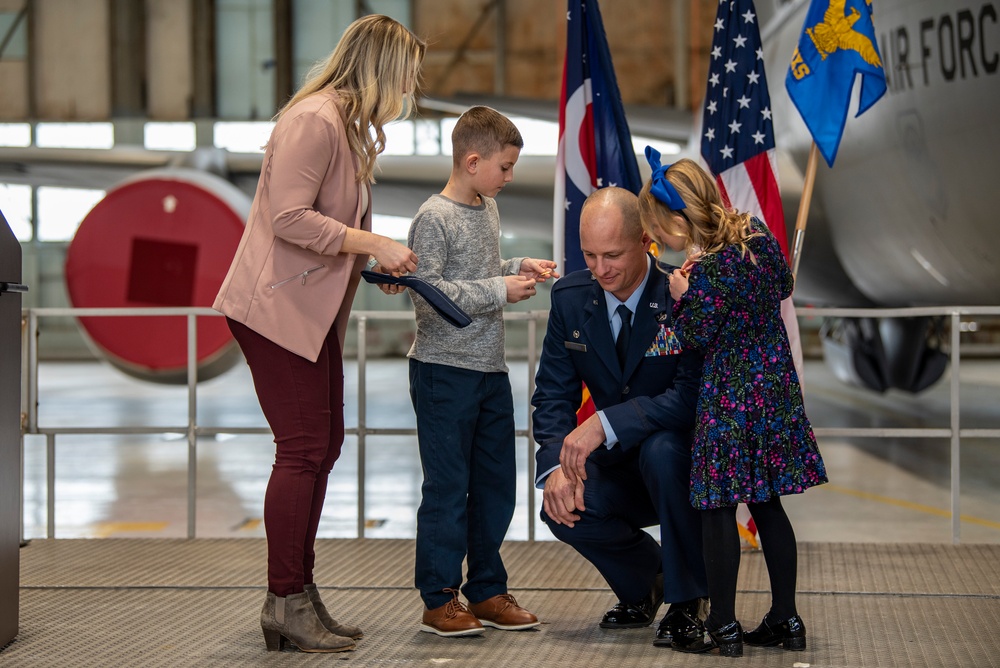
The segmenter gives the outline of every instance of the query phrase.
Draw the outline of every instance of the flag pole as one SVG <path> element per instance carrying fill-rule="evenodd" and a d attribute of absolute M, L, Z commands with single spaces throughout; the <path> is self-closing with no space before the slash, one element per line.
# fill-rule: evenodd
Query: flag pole
<path fill-rule="evenodd" d="M 797 273 L 801 256 L 802 246 L 815 179 L 819 154 L 817 144 L 813 141 L 810 148 L 807 164 L 805 178 L 796 221 L 792 258 L 792 270 L 793 278 L 797 277 Z"/>
<path fill-rule="evenodd" d="M 556 163 L 556 174 L 554 184 L 553 213 L 553 249 L 552 258 L 557 264 L 556 272 L 565 276 L 566 254 L 565 221 L 566 213 L 565 200 L 566 196 L 564 146 L 563 140 L 560 139 Z"/>

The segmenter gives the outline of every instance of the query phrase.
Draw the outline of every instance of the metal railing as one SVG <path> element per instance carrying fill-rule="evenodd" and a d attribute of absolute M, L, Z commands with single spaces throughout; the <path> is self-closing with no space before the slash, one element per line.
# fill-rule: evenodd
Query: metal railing
<path fill-rule="evenodd" d="M 961 322 L 963 316 L 1000 316 L 1000 307 L 957 307 L 919 307 L 887 309 L 796 308 L 797 316 L 868 318 L 948 317 L 950 328 L 950 425 L 948 429 L 925 428 L 847 428 L 813 427 L 816 437 L 935 438 L 950 438 L 950 474 L 952 543 L 960 543 L 961 527 L 960 498 L 960 452 L 961 438 L 1000 438 L 1000 429 L 960 429 L 960 344 Z"/>
<path fill-rule="evenodd" d="M 24 309 L 25 325 L 22 329 L 23 370 L 22 407 L 22 449 L 24 435 L 43 435 L 46 440 L 46 538 L 55 538 L 55 467 L 56 437 L 63 435 L 133 435 L 175 433 L 185 433 L 188 447 L 187 468 L 187 538 L 196 538 L 197 486 L 197 450 L 199 438 L 227 434 L 271 434 L 269 427 L 201 426 L 197 420 L 197 318 L 201 316 L 221 317 L 220 313 L 208 307 L 125 308 L 53 308 Z M 40 317 L 91 317 L 185 317 L 187 321 L 187 421 L 185 425 L 66 427 L 39 426 L 38 338 Z M 357 436 L 358 452 L 357 536 L 365 537 L 365 470 L 366 440 L 368 436 L 416 436 L 416 428 L 371 428 L 367 426 L 367 407 L 366 384 L 368 354 L 367 349 L 367 333 L 369 320 L 414 320 L 414 312 L 354 311 L 351 316 L 357 327 L 358 404 L 357 427 L 345 427 L 345 434 Z M 504 312 L 504 321 L 527 321 L 528 402 L 534 389 L 535 366 L 538 356 L 536 340 L 538 321 L 547 319 L 548 311 Z M 515 430 L 515 437 L 526 437 L 528 444 L 528 490 L 534 489 L 534 448 L 531 441 L 531 407 L 528 403 L 528 428 Z M 528 494 L 528 541 L 535 537 L 535 495 Z"/>
<path fill-rule="evenodd" d="M 43 435 L 46 440 L 46 488 L 47 538 L 55 538 L 55 467 L 56 437 L 62 435 L 101 435 L 185 433 L 188 447 L 187 476 L 187 538 L 196 538 L 197 445 L 199 437 L 223 434 L 271 434 L 267 427 L 226 427 L 199 425 L 197 421 L 197 316 L 221 316 L 211 308 L 25 308 L 26 326 L 22 328 L 22 348 L 24 352 L 22 448 L 24 435 Z M 40 317 L 120 317 L 124 316 L 175 317 L 182 316 L 187 319 L 187 421 L 185 425 L 114 427 L 43 427 L 38 424 L 38 325 Z M 872 318 L 945 316 L 950 319 L 950 428 L 842 428 L 813 426 L 816 437 L 931 438 L 950 438 L 952 542 L 959 543 L 961 531 L 960 496 L 960 455 L 962 438 L 1000 438 L 1000 429 L 962 429 L 960 423 L 960 374 L 956 372 L 960 362 L 960 327 L 963 316 L 1000 316 L 1000 307 L 932 307 L 885 309 L 796 308 L 798 317 L 868 317 Z M 416 436 L 416 428 L 370 428 L 367 424 L 366 377 L 368 356 L 367 347 L 368 322 L 378 320 L 414 320 L 413 312 L 354 311 L 351 316 L 357 325 L 358 411 L 356 428 L 346 428 L 346 434 L 357 436 L 358 460 L 357 536 L 365 537 L 365 469 L 366 437 L 371 436 Z M 505 312 L 504 321 L 527 321 L 528 427 L 515 431 L 516 437 L 527 437 L 528 541 L 535 539 L 534 447 L 531 438 L 531 397 L 539 352 L 536 344 L 538 323 L 547 319 L 546 311 Z"/>

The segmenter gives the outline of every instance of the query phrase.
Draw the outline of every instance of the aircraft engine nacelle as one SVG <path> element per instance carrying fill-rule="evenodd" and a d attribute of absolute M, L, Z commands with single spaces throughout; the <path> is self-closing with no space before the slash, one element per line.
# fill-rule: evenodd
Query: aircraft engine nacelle
<path fill-rule="evenodd" d="M 75 307 L 170 307 L 211 306 L 238 246 L 251 203 L 247 195 L 226 180 L 208 172 L 182 168 L 167 168 L 142 173 L 115 186 L 86 216 L 68 249 L 65 274 L 70 303 Z M 81 328 L 97 352 L 124 373 L 145 380 L 167 383 L 185 383 L 187 376 L 187 317 L 178 316 L 79 317 Z M 197 322 L 198 380 L 205 380 L 228 370 L 241 356 L 223 317 L 198 317 Z"/>

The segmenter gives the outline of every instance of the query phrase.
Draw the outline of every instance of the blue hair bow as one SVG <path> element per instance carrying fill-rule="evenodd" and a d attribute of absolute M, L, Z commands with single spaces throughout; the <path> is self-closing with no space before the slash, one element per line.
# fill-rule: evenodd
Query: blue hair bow
<path fill-rule="evenodd" d="M 672 164 L 661 165 L 661 153 L 648 145 L 645 149 L 645 156 L 652 170 L 651 183 L 651 191 L 655 198 L 664 204 L 671 210 L 685 209 L 686 205 L 675 188 L 666 178 L 666 172 Z"/>

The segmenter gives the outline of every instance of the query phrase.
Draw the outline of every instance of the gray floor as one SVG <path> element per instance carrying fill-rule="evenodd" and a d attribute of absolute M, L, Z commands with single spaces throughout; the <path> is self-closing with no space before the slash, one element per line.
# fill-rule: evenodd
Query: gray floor
<path fill-rule="evenodd" d="M 727 665 L 787 667 L 950 666 L 1000 666 L 1000 545 L 969 545 L 801 543 L 798 607 L 808 626 L 808 650 L 801 652 L 749 647 L 738 664 L 715 656 L 691 656 L 651 646 L 653 628 L 618 631 L 600 630 L 595 622 L 614 601 L 592 568 L 564 544 L 549 542 L 511 542 L 503 550 L 514 595 L 543 620 L 538 630 L 519 632 L 488 631 L 480 638 L 445 639 L 418 631 L 421 602 L 411 586 L 413 543 L 409 540 L 322 540 L 317 547 L 317 581 L 334 615 L 361 625 L 367 634 L 354 653 L 309 656 L 287 648 L 281 653 L 266 653 L 258 622 L 263 593 L 264 540 L 107 539 L 103 540 L 36 540 L 22 550 L 21 633 L 0 655 L 0 666 L 172 666 L 314 665 L 343 660 L 353 665 L 558 666 L 676 666 Z M 766 571 L 759 551 L 743 554 L 736 611 L 745 626 L 755 624 L 768 607 Z"/>
<path fill-rule="evenodd" d="M 46 441 L 30 434 L 25 440 L 25 501 L 20 634 L 0 655 L 0 666 L 98 666 L 277 665 L 343 661 L 364 665 L 687 665 L 729 663 L 714 657 L 692 657 L 651 647 L 651 628 L 614 633 L 599 630 L 595 622 L 614 601 L 593 568 L 538 526 L 537 542 L 525 542 L 529 529 L 527 465 L 532 446 L 519 439 L 519 505 L 504 551 L 513 592 L 545 622 L 538 631 L 519 633 L 489 632 L 479 639 L 441 639 L 417 631 L 420 600 L 411 585 L 415 509 L 419 501 L 420 469 L 412 436 L 369 437 L 365 451 L 365 536 L 382 540 L 358 540 L 358 446 L 352 437 L 336 467 L 321 528 L 317 579 L 336 613 L 364 626 L 368 634 L 355 653 L 328 656 L 265 652 L 257 620 L 264 590 L 264 545 L 260 511 L 273 450 L 268 436 L 227 434 L 198 441 L 197 540 L 187 540 L 187 443 L 179 432 L 142 436 L 58 435 L 55 450 L 55 540 L 46 540 Z M 799 608 L 809 627 L 809 649 L 803 654 L 749 647 L 741 666 L 1000 666 L 1000 446 L 995 439 L 963 439 L 961 465 L 962 545 L 951 545 L 948 440 L 820 438 L 832 483 L 785 501 L 800 541 Z M 184 426 L 187 406 L 185 389 L 135 382 L 101 364 L 45 364 L 40 371 L 40 424 L 45 427 Z M 947 383 L 916 397 L 893 393 L 881 396 L 843 387 L 817 362 L 809 362 L 805 374 L 807 411 L 816 427 L 948 427 L 949 400 Z M 265 426 L 243 366 L 198 386 L 198 424 L 233 428 Z M 393 359 L 368 365 L 368 426 L 412 428 L 404 362 Z M 1000 427 L 1000 361 L 962 363 L 962 428 Z M 766 572 L 760 552 L 747 551 L 742 564 L 737 614 L 745 625 L 755 624 L 768 605 Z M 511 363 L 518 428 L 527 427 L 527 366 Z M 347 425 L 357 425 L 356 370 L 348 366 Z"/>

